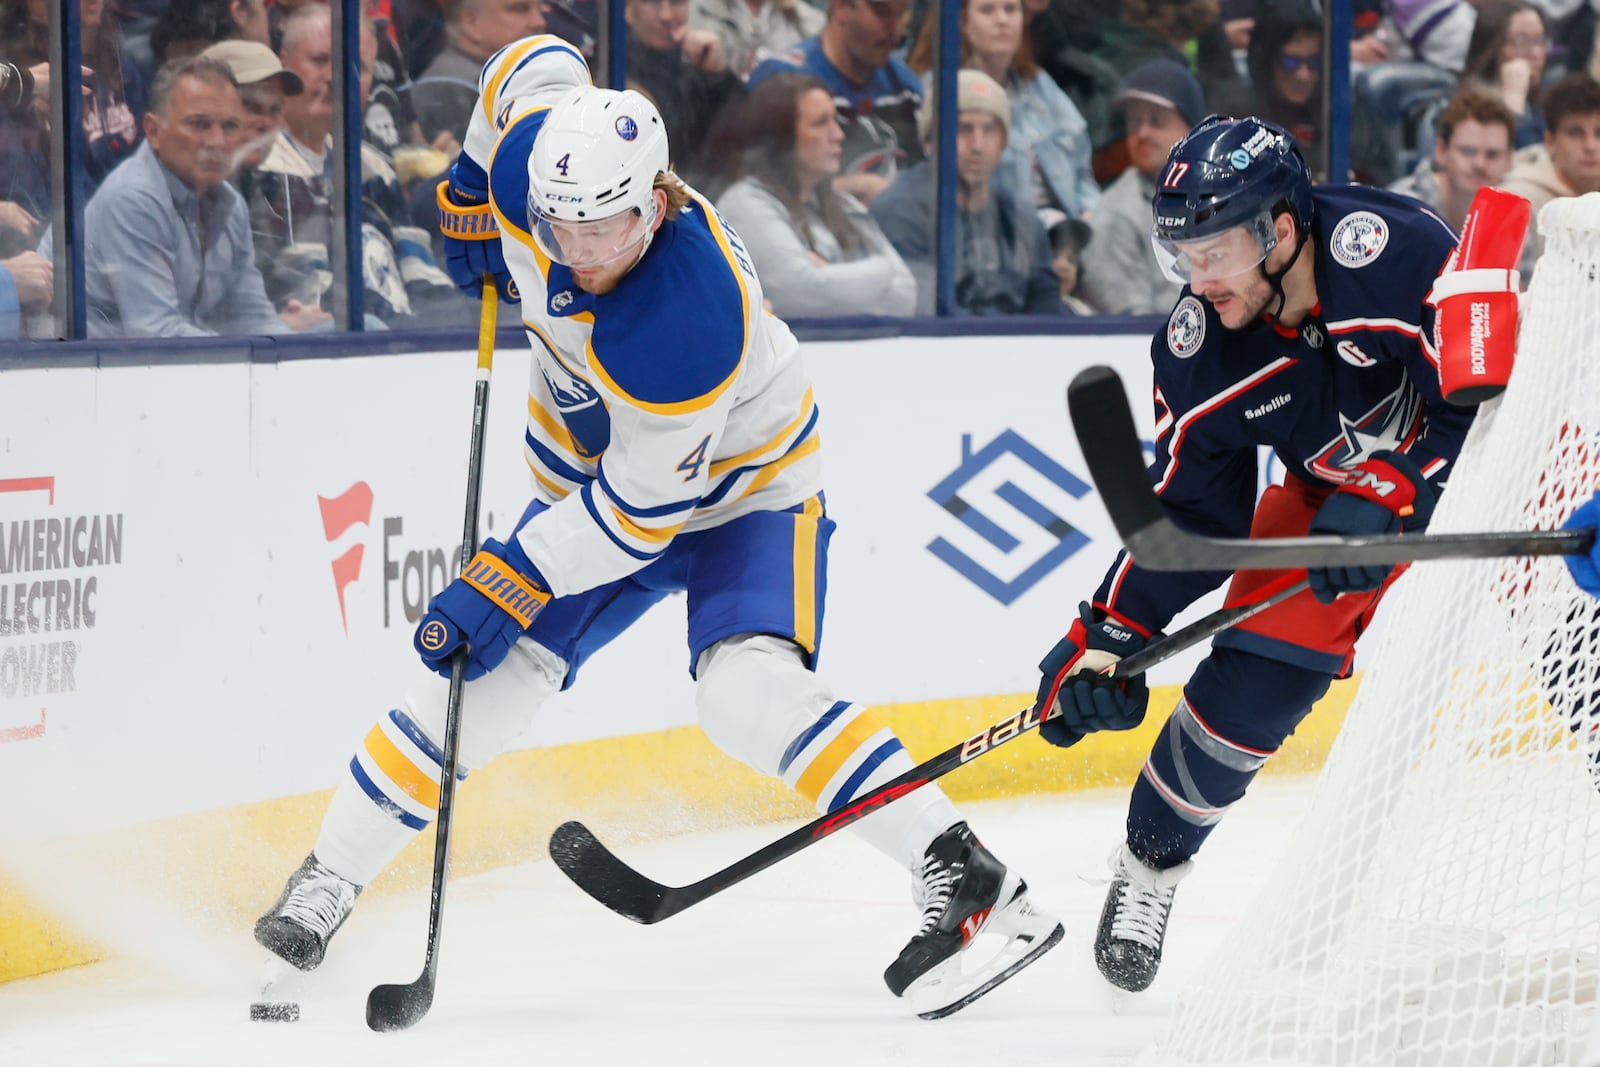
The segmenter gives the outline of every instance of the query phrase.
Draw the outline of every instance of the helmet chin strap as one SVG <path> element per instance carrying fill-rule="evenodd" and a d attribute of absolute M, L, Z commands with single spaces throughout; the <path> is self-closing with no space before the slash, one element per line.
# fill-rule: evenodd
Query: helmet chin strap
<path fill-rule="evenodd" d="M 1282 285 L 1283 279 L 1296 263 L 1309 236 L 1309 227 L 1297 225 L 1297 238 L 1294 253 L 1286 264 L 1277 271 L 1269 272 L 1265 266 L 1265 258 L 1258 266 L 1258 270 L 1277 296 L 1277 308 L 1264 317 L 1258 317 L 1244 328 L 1250 331 L 1262 330 L 1275 323 L 1279 323 L 1286 304 L 1286 293 Z"/>

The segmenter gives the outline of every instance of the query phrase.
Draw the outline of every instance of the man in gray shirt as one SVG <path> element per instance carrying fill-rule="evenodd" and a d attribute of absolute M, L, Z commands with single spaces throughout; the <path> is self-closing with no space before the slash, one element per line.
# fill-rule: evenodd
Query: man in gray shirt
<path fill-rule="evenodd" d="M 1131 165 L 1109 185 L 1087 219 L 1094 235 L 1083 254 L 1081 293 L 1091 306 L 1103 313 L 1167 314 L 1183 288 L 1165 278 L 1151 245 L 1155 181 L 1173 145 L 1205 115 L 1201 87 L 1188 69 L 1172 59 L 1156 57 L 1130 71 L 1113 103 L 1125 115 Z"/>
<path fill-rule="evenodd" d="M 173 61 L 158 70 L 150 91 L 150 109 L 142 120 L 147 141 L 111 173 L 85 207 L 87 318 L 90 337 L 196 336 L 287 332 L 292 326 L 275 312 L 256 265 L 246 204 L 227 182 L 241 137 L 241 101 L 229 68 L 219 61 L 195 57 Z"/>

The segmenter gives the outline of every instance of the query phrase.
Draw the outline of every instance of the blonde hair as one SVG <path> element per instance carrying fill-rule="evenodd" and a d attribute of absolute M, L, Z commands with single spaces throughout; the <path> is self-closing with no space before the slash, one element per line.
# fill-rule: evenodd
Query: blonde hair
<path fill-rule="evenodd" d="M 663 217 L 667 221 L 675 220 L 678 215 L 693 199 L 688 186 L 671 170 L 658 172 L 652 187 L 666 193 L 667 202 Z"/>

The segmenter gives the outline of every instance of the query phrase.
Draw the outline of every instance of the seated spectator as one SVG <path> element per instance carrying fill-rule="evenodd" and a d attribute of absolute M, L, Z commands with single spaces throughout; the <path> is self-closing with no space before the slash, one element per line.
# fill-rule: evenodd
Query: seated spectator
<path fill-rule="evenodd" d="M 1541 144 L 1517 153 L 1511 170 L 1501 187 L 1506 190 L 1530 200 L 1535 221 L 1540 209 L 1551 200 L 1600 191 L 1600 83 L 1585 73 L 1568 73 L 1544 92 L 1542 109 L 1547 127 Z M 1520 268 L 1526 285 L 1543 250 L 1543 239 L 1536 224 L 1530 226 Z"/>
<path fill-rule="evenodd" d="M 467 124 L 478 95 L 477 81 L 487 60 L 500 49 L 524 37 L 544 32 L 545 22 L 539 0 L 446 0 L 444 7 L 446 45 L 411 84 L 410 101 L 424 141 L 434 145 L 441 132 L 449 132 L 458 147 L 465 139 Z"/>
<path fill-rule="evenodd" d="M 744 107 L 742 177 L 723 194 L 716 206 L 742 236 L 775 314 L 784 317 L 871 315 L 906 316 L 916 311 L 917 289 L 913 275 L 859 201 L 832 188 L 832 179 L 839 172 L 843 135 L 830 92 L 818 78 L 799 72 L 784 72 L 765 79 L 751 94 Z"/>
<path fill-rule="evenodd" d="M 689 0 L 626 0 L 628 87 L 643 93 L 655 104 L 671 137 L 674 169 L 691 184 L 714 196 L 721 188 L 729 164 L 728 140 L 745 92 L 743 81 L 726 66 L 720 40 L 713 31 L 689 28 Z"/>
<path fill-rule="evenodd" d="M 1082 253 L 1092 240 L 1092 232 L 1088 224 L 1081 219 L 1057 212 L 1042 214 L 1042 220 L 1048 222 L 1047 233 L 1050 244 L 1053 268 L 1060 283 L 1060 296 L 1063 306 L 1072 313 L 1078 315 L 1090 315 L 1098 313 L 1083 296 L 1081 282 Z"/>
<path fill-rule="evenodd" d="M 1295 139 L 1313 170 L 1319 174 L 1327 174 L 1323 119 L 1324 86 L 1322 81 L 1324 29 L 1322 10 L 1310 0 L 1283 0 L 1264 5 L 1253 26 L 1246 60 L 1251 82 L 1248 96 L 1241 98 L 1228 94 L 1211 99 L 1227 113 L 1256 115 L 1285 128 Z"/>
<path fill-rule="evenodd" d="M 1156 258 L 1151 239 L 1156 180 L 1173 145 L 1206 115 L 1200 84 L 1184 65 L 1159 57 L 1148 61 L 1130 72 L 1112 103 L 1124 115 L 1131 165 L 1115 179 L 1087 220 L 1095 237 L 1084 253 L 1081 286 L 1086 301 L 1104 313 L 1163 314 L 1171 309 L 1183 287 L 1168 280 Z"/>
<path fill-rule="evenodd" d="M 300 76 L 284 68 L 278 56 L 265 44 L 250 40 L 236 39 L 222 41 L 205 49 L 200 55 L 226 64 L 232 73 L 242 101 L 243 140 L 233 160 L 236 187 L 247 197 L 255 169 L 262 164 L 281 130 L 285 129 L 284 114 L 285 98 L 304 93 L 304 84 Z"/>
<path fill-rule="evenodd" d="M 1498 92 L 1518 119 L 1514 149 L 1538 144 L 1544 136 L 1545 120 L 1539 106 L 1548 49 L 1545 21 L 1541 11 L 1526 0 L 1481 0 L 1463 71 L 1463 84 L 1479 84 Z"/>
<path fill-rule="evenodd" d="M 1094 179 L 1088 124 L 1070 99 L 1038 65 L 1026 36 L 1022 0 L 964 0 L 961 16 L 961 66 L 981 70 L 1006 89 L 1011 107 L 1011 126 L 998 183 L 1039 210 L 1054 208 L 1079 217 L 1098 202 L 1101 189 Z M 907 64 L 926 79 L 933 77 L 936 19 L 925 20 Z"/>
<path fill-rule="evenodd" d="M 1010 123 L 1009 100 L 1000 85 L 979 70 L 960 70 L 958 78 L 957 179 L 957 246 L 954 258 L 956 314 L 1063 313 L 1045 228 L 1030 205 L 994 185 Z M 873 202 L 870 211 L 918 280 L 918 314 L 932 314 L 935 309 L 935 266 L 932 259 L 934 184 L 931 166 L 923 161 L 906 171 Z"/>
<path fill-rule="evenodd" d="M 305 85 L 305 93 L 285 98 L 284 125 L 251 182 L 250 215 L 255 236 L 257 258 L 271 298 L 281 306 L 291 301 L 332 309 L 330 250 L 333 232 L 331 160 L 332 104 L 331 14 L 326 4 L 310 3 L 296 10 L 284 23 L 282 61 Z M 369 326 L 406 327 L 464 322 L 471 308 L 434 261 L 429 234 L 406 224 L 406 205 L 394 166 L 381 151 L 364 141 L 361 147 L 363 242 L 359 254 L 364 280 L 364 301 Z M 369 19 L 361 20 L 361 99 L 366 98 L 377 49 L 375 27 Z"/>
<path fill-rule="evenodd" d="M 267 298 L 255 260 L 245 202 L 226 180 L 241 128 L 239 97 L 228 68 L 217 61 L 192 57 L 161 66 L 151 86 L 151 109 L 144 117 L 145 142 L 109 176 L 87 205 L 83 225 L 89 337 L 195 336 L 278 333 L 292 327 L 312 324 L 291 312 L 280 318 Z M 46 234 L 40 252 L 48 252 L 51 242 Z"/>
<path fill-rule="evenodd" d="M 546 32 L 559 37 L 576 47 L 593 69 L 598 53 L 599 0 L 544 0 L 543 11 L 546 23 Z"/>
<path fill-rule="evenodd" d="M 831 91 L 845 136 L 841 174 L 833 186 L 869 205 L 903 168 L 924 158 L 918 123 L 923 94 L 918 78 L 894 53 L 899 44 L 909 0 L 828 0 L 827 19 L 821 34 L 798 45 L 782 56 L 759 64 L 749 77 L 751 89 L 770 73 L 796 68 L 819 77 Z"/>
<path fill-rule="evenodd" d="M 691 0 L 689 24 L 692 28 L 714 32 L 721 42 L 723 56 L 728 68 L 745 79 L 759 62 L 784 53 L 800 43 L 821 33 L 826 17 L 819 8 L 803 0 Z"/>
<path fill-rule="evenodd" d="M 1389 189 L 1412 197 L 1432 207 L 1454 230 L 1460 231 L 1477 191 L 1485 185 L 1498 186 L 1507 175 L 1513 163 L 1512 145 L 1517 119 L 1499 96 L 1481 87 L 1469 86 L 1458 91 L 1439 116 L 1437 141 L 1432 156 L 1421 161 L 1412 173 L 1390 185 Z"/>
<path fill-rule="evenodd" d="M 233 39 L 253 41 L 270 47 L 269 21 L 264 0 L 174 0 L 157 19 L 149 37 L 149 45 L 156 63 L 198 54 L 214 43 Z"/>
<path fill-rule="evenodd" d="M 391 21 L 400 51 L 403 69 L 413 73 L 426 70 L 447 43 L 442 0 L 390 0 Z M 552 0 L 552 4 L 559 4 L 563 0 Z M 550 32 L 558 32 L 552 24 Z"/>

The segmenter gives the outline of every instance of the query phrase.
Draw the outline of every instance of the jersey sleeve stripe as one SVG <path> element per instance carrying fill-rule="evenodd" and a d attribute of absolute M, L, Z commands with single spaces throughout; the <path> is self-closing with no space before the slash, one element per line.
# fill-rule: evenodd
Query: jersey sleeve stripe
<path fill-rule="evenodd" d="M 1234 383 L 1198 404 L 1177 420 L 1168 454 L 1167 466 L 1156 486 L 1158 494 L 1170 483 L 1179 466 L 1179 452 L 1185 435 L 1198 419 L 1222 406 L 1261 382 L 1299 362 L 1291 357 L 1281 357 L 1245 378 Z"/>
<path fill-rule="evenodd" d="M 745 489 L 736 499 L 742 499 L 769 485 L 784 469 L 801 460 L 814 455 L 820 450 L 820 436 L 812 435 L 801 444 L 779 460 L 761 467 Z"/>
<path fill-rule="evenodd" d="M 614 488 L 605 475 L 604 461 L 597 468 L 597 476 L 605 493 L 615 506 L 630 516 L 641 518 L 653 518 L 671 515 L 692 510 L 699 502 L 699 498 L 690 498 L 650 507 L 641 507 L 630 504 Z"/>
<path fill-rule="evenodd" d="M 1326 323 L 1330 334 L 1350 333 L 1361 330 L 1397 332 L 1409 336 L 1418 336 L 1421 331 L 1419 325 L 1394 318 L 1364 318 L 1359 317 Z"/>
<path fill-rule="evenodd" d="M 552 474 L 575 484 L 580 484 L 591 480 L 588 475 L 568 465 L 553 451 L 529 431 L 525 431 L 525 443 L 530 453 Z"/>
<path fill-rule="evenodd" d="M 814 454 L 820 447 L 820 435 L 815 432 L 815 418 L 807 426 L 805 435 L 797 440 L 784 455 L 768 463 L 754 465 L 729 472 L 721 478 L 716 489 L 705 495 L 701 503 L 703 507 L 713 507 L 723 502 L 733 491 L 743 477 L 753 472 L 759 472 L 734 499 L 738 499 L 768 484 L 787 467 L 807 456 Z"/>
<path fill-rule="evenodd" d="M 562 499 L 569 495 L 577 486 L 559 484 L 553 480 L 541 469 L 535 457 L 530 454 L 526 458 L 531 474 L 541 487 L 556 500 Z"/>
<path fill-rule="evenodd" d="M 709 469 L 710 478 L 716 479 L 726 472 L 744 466 L 755 465 L 761 457 L 792 446 L 792 442 L 804 438 L 817 421 L 819 413 L 814 403 L 813 390 L 808 388 L 801 402 L 802 413 L 786 425 L 766 443 L 741 453 L 712 462 Z"/>
<path fill-rule="evenodd" d="M 499 95 L 516 73 L 529 63 L 541 56 L 559 52 L 572 56 L 583 69 L 587 71 L 587 65 L 579 52 L 561 38 L 547 34 L 529 38 L 504 48 L 485 64 L 484 75 L 480 76 L 480 96 L 483 106 L 484 118 L 492 124 L 499 104 Z M 488 73 L 493 68 L 494 74 Z"/>
<path fill-rule="evenodd" d="M 662 549 L 650 550 L 638 549 L 624 541 L 605 521 L 593 498 L 596 483 L 591 482 L 584 486 L 580 493 L 581 498 L 593 521 L 620 550 L 634 559 L 646 562 L 656 559 L 661 553 Z"/>

